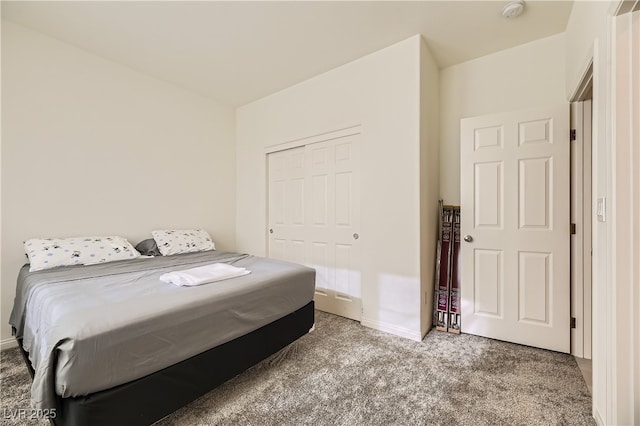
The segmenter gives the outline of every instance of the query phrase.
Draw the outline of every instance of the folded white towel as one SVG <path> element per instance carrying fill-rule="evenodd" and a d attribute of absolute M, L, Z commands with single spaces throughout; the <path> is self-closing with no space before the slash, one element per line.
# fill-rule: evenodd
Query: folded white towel
<path fill-rule="evenodd" d="M 251 273 L 245 268 L 241 268 L 222 263 L 216 263 L 208 265 L 180 271 L 173 271 L 160 276 L 161 281 L 174 284 L 178 286 L 194 286 L 241 276 Z"/>

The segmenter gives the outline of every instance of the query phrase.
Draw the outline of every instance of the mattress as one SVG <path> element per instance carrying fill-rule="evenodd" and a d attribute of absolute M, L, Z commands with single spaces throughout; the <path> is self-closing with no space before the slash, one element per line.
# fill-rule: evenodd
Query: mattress
<path fill-rule="evenodd" d="M 314 269 L 287 262 L 228 252 L 210 251 L 206 252 L 116 262 L 96 265 L 58 268 L 30 273 L 25 265 L 19 273 L 14 307 L 10 318 L 16 337 L 21 338 L 35 372 L 31 392 L 33 409 L 55 409 L 56 394 L 62 397 L 75 397 L 110 388 L 145 376 L 248 333 L 276 320 L 306 305 L 313 299 L 315 276 Z M 221 261 L 251 270 L 249 275 L 194 287 L 179 287 L 159 281 L 159 276 L 167 272 L 191 268 Z"/>

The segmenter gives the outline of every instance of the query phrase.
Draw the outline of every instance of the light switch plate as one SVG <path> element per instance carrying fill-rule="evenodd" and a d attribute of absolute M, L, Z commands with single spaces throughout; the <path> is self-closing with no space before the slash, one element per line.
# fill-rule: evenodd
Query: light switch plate
<path fill-rule="evenodd" d="M 600 222 L 606 222 L 606 197 L 602 197 L 597 199 L 597 212 L 596 210 L 597 220 Z"/>

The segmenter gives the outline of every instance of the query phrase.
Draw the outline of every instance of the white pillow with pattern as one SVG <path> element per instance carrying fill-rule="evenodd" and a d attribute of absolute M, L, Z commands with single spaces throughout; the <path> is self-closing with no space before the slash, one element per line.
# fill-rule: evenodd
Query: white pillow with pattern
<path fill-rule="evenodd" d="M 210 236 L 205 230 L 199 229 L 192 229 L 190 230 L 156 230 L 152 231 L 152 235 L 162 255 L 165 256 L 177 254 L 204 251 L 215 250 L 215 246 Z"/>
<path fill-rule="evenodd" d="M 28 239 L 24 244 L 25 252 L 29 260 L 31 272 L 48 269 L 61 266 L 86 265 L 138 258 L 140 254 L 125 238 L 117 236 L 108 236 L 104 237 L 43 238 Z"/>

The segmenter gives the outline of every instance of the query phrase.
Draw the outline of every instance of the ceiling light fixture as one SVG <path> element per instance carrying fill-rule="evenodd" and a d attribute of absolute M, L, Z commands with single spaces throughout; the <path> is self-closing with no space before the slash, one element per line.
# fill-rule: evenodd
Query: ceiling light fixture
<path fill-rule="evenodd" d="M 505 5 L 502 12 L 502 15 L 507 18 L 513 18 L 519 16 L 524 10 L 525 6 L 525 2 L 522 0 L 514 0 Z"/>

